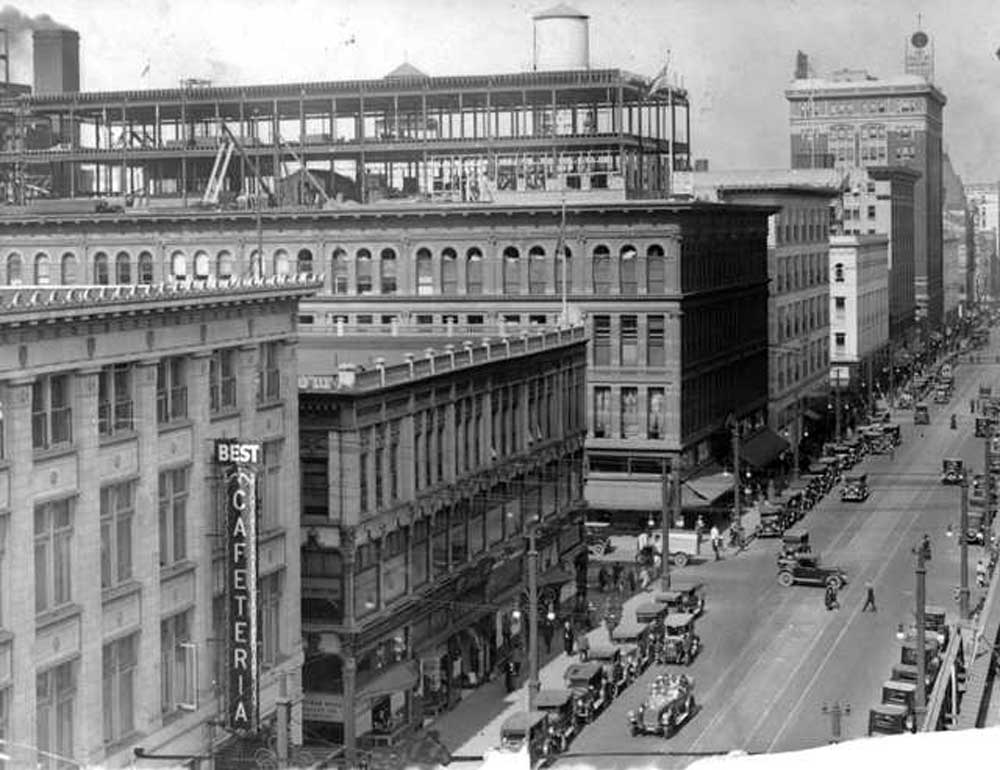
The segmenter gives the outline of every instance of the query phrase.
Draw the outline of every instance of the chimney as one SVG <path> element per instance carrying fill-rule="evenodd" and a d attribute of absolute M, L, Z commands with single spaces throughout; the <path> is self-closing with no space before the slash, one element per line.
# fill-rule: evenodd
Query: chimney
<path fill-rule="evenodd" d="M 69 28 L 53 28 L 37 29 L 33 31 L 34 89 L 34 94 L 73 93 L 78 92 L 80 88 L 79 65 L 79 33 Z"/>

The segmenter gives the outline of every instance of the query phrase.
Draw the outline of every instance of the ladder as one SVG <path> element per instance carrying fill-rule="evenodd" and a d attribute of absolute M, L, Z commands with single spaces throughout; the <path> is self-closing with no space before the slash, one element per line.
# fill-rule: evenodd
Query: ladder
<path fill-rule="evenodd" d="M 228 130 L 223 133 L 223 139 L 219 146 L 214 162 L 212 171 L 206 186 L 202 199 L 202 205 L 214 205 L 218 203 L 219 197 L 231 157 L 235 148 L 235 140 Z"/>

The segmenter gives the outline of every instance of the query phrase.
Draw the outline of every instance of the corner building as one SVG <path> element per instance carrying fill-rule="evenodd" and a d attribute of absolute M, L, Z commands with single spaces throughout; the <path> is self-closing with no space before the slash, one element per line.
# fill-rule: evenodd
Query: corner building
<path fill-rule="evenodd" d="M 260 688 L 262 720 L 273 719 L 279 680 L 285 677 L 296 702 L 300 683 L 298 466 L 295 319 L 298 301 L 317 288 L 305 278 L 280 281 L 234 281 L 229 286 L 67 287 L 0 292 L 0 586 L 0 731 L 14 767 L 143 767 L 132 755 L 136 745 L 155 755 L 208 756 L 224 751 L 230 736 L 210 724 L 222 714 L 225 620 L 222 510 L 212 457 L 216 437 L 255 438 L 264 446 L 258 591 L 261 608 Z M 293 724 L 300 725 L 299 705 L 293 707 Z"/>
<path fill-rule="evenodd" d="M 304 720 L 309 735 L 345 745 L 349 759 L 357 749 L 399 744 L 425 718 L 457 704 L 463 691 L 479 685 L 501 664 L 524 649 L 527 617 L 527 533 L 532 528 L 537 536 L 540 616 L 568 617 L 586 600 L 586 559 L 581 510 L 585 414 L 586 334 L 582 325 L 503 338 L 471 339 L 390 362 L 381 357 L 362 370 L 352 364 L 331 365 L 334 348 L 341 360 L 372 342 L 363 336 L 304 336 L 300 385 L 303 550 Z M 425 348 L 426 338 L 379 339 L 401 350 Z"/>

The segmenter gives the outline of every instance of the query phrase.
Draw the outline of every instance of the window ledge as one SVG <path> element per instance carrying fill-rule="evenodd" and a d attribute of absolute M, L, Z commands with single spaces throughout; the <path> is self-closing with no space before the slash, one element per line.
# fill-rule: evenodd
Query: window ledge
<path fill-rule="evenodd" d="M 112 741 L 107 741 L 103 744 L 106 757 L 127 749 L 132 746 L 137 745 L 140 740 L 146 737 L 148 733 L 138 730 L 134 730 Z"/>
<path fill-rule="evenodd" d="M 193 426 L 193 420 L 187 416 L 182 418 L 177 418 L 165 423 L 157 423 L 157 429 L 160 434 Z"/>
<path fill-rule="evenodd" d="M 285 535 L 286 531 L 285 527 L 278 525 L 270 525 L 258 531 L 258 543 L 262 544 L 278 538 Z"/>
<path fill-rule="evenodd" d="M 102 592 L 102 605 L 126 596 L 141 592 L 142 586 L 138 580 L 130 579 L 121 584 L 103 589 Z"/>
<path fill-rule="evenodd" d="M 77 451 L 75 444 L 64 444 L 54 447 L 33 450 L 33 457 L 35 464 L 49 460 L 73 454 Z"/>
<path fill-rule="evenodd" d="M 78 616 L 82 614 L 82 607 L 77 604 L 71 603 L 52 610 L 48 610 L 36 615 L 36 632 L 70 618 Z"/>
<path fill-rule="evenodd" d="M 265 399 L 258 399 L 255 407 L 259 410 L 261 410 L 281 406 L 284 404 L 284 398 L 280 397 Z"/>
<path fill-rule="evenodd" d="M 130 430 L 123 430 L 115 432 L 111 434 L 99 434 L 99 445 L 103 447 L 133 440 L 138 437 L 138 431 L 134 429 Z"/>
<path fill-rule="evenodd" d="M 231 406 L 226 406 L 214 411 L 210 411 L 210 420 L 213 422 L 240 415 L 240 410 L 238 405 L 233 405 Z"/>
<path fill-rule="evenodd" d="M 161 566 L 160 571 L 160 579 L 161 583 L 188 572 L 193 572 L 197 566 L 195 562 L 188 560 L 182 560 L 166 566 Z"/>

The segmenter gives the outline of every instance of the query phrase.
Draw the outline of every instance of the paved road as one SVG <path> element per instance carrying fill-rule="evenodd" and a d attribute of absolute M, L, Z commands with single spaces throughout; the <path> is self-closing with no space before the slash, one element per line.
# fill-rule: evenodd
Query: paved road
<path fill-rule="evenodd" d="M 671 752 L 657 767 L 684 767 L 700 753 L 738 749 L 756 752 L 786 751 L 827 744 L 831 733 L 831 717 L 822 713 L 823 704 L 848 702 L 853 712 L 842 723 L 845 738 L 866 736 L 868 709 L 880 699 L 880 689 L 899 653 L 896 627 L 913 621 L 915 580 L 913 547 L 926 532 L 933 543 L 927 574 L 927 601 L 958 615 L 954 595 L 959 579 L 958 539 L 945 536 L 949 524 L 958 530 L 959 488 L 939 484 L 942 457 L 961 457 L 977 471 L 983 467 L 983 439 L 974 439 L 969 404 L 981 381 L 992 380 L 995 393 L 1000 390 L 1000 366 L 964 364 L 957 367 L 956 393 L 951 405 L 933 408 L 930 426 L 913 426 L 911 412 L 897 413 L 905 441 L 891 461 L 888 456 L 869 456 L 857 470 L 868 472 L 872 494 L 865 503 L 840 503 L 837 488 L 803 520 L 823 561 L 846 568 L 851 583 L 840 595 L 842 610 L 826 612 L 821 588 L 800 586 L 784 589 L 775 582 L 775 540 L 756 541 L 747 552 L 696 568 L 708 585 L 708 607 L 698 626 L 705 648 L 688 671 L 695 677 L 699 713 L 669 741 L 649 736 L 629 737 L 626 712 L 639 704 L 658 667 L 652 667 L 575 740 L 570 750 L 575 755 L 603 755 L 601 767 L 624 767 L 637 759 L 611 752 Z M 875 584 L 878 613 L 861 613 L 867 579 Z M 970 578 L 973 607 L 982 595 L 975 587 L 974 568 L 981 549 L 970 546 Z M 958 414 L 958 430 L 949 428 L 949 416 Z"/>

